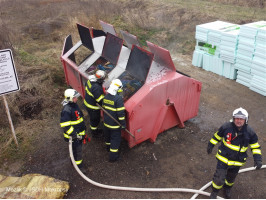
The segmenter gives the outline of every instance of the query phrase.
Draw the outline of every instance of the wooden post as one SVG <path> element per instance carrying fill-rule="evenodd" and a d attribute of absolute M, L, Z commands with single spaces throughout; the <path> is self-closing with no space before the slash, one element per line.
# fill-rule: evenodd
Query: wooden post
<path fill-rule="evenodd" d="M 9 122 L 11 129 L 14 140 L 17 146 L 18 149 L 18 143 L 15 132 L 12 121 L 8 106 L 8 104 L 4 95 L 3 96 L 4 102 L 6 110 L 7 115 L 8 115 Z"/>

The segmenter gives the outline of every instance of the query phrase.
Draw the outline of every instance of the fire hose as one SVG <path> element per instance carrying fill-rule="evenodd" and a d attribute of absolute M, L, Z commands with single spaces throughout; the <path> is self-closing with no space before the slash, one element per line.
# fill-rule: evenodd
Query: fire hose
<path fill-rule="evenodd" d="M 69 140 L 69 151 L 71 160 L 73 165 L 75 169 L 82 178 L 91 184 L 102 188 L 116 190 L 128 191 L 143 192 L 179 192 L 194 193 L 203 195 L 208 196 L 210 196 L 210 193 L 199 190 L 183 188 L 145 188 L 129 187 L 115 186 L 102 184 L 94 181 L 89 178 L 84 174 L 82 172 L 79 168 L 75 162 L 73 154 L 72 145 L 72 138 L 70 135 Z M 217 197 L 221 199 L 223 198 L 219 197 Z"/>
<path fill-rule="evenodd" d="M 143 192 L 177 192 L 194 193 L 194 194 L 191 198 L 191 199 L 195 199 L 199 194 L 207 196 L 210 196 L 210 193 L 203 191 L 206 189 L 211 185 L 211 182 L 208 183 L 199 190 L 194 189 L 182 188 L 145 188 L 129 187 L 115 186 L 102 184 L 94 181 L 89 178 L 84 174 L 82 172 L 79 168 L 75 162 L 73 154 L 72 143 L 72 138 L 70 135 L 69 142 L 69 151 L 71 160 L 74 167 L 80 176 L 85 180 L 91 184 L 102 188 L 116 190 L 128 191 Z M 255 167 L 249 167 L 251 168 L 246 168 L 239 171 L 239 173 L 255 170 Z M 262 165 L 261 169 L 266 168 L 266 165 Z M 222 199 L 222 198 L 218 196 L 217 198 Z"/>
<path fill-rule="evenodd" d="M 251 167 L 247 168 L 239 170 L 238 174 L 239 173 L 244 173 L 244 172 L 256 170 L 256 168 L 254 167 Z M 212 181 L 210 181 L 210 182 L 203 186 L 200 190 L 200 191 L 204 191 L 206 189 L 211 185 Z M 198 195 L 199 194 L 194 194 L 191 198 L 191 199 L 195 199 Z M 262 165 L 261 169 L 266 168 L 266 165 Z"/>

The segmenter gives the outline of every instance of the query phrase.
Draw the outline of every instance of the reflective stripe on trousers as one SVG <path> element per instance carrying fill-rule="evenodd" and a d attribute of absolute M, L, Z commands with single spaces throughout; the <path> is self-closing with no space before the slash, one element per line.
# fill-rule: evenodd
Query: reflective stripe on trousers
<path fill-rule="evenodd" d="M 229 166 L 220 161 L 218 161 L 215 173 L 213 177 L 212 184 L 213 188 L 217 189 L 218 190 L 222 188 L 225 184 L 228 187 L 232 187 L 234 183 L 235 179 L 238 174 L 238 172 L 240 168 L 239 166 Z"/>
<path fill-rule="evenodd" d="M 121 130 L 119 129 L 110 129 L 105 126 L 104 125 L 105 141 L 106 145 L 110 144 L 110 147 L 109 160 L 114 160 L 118 159 L 119 155 L 119 149 L 121 141 Z"/>
<path fill-rule="evenodd" d="M 82 140 L 75 139 L 74 141 L 73 139 L 72 145 L 74 158 L 77 165 L 80 165 L 82 162 Z"/>

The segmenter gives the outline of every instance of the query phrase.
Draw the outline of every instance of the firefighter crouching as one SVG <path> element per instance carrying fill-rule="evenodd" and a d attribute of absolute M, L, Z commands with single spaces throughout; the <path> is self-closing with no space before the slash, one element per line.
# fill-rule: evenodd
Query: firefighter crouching
<path fill-rule="evenodd" d="M 86 84 L 85 85 L 85 95 L 84 104 L 89 115 L 90 119 L 90 126 L 92 137 L 97 138 L 101 137 L 102 133 L 102 130 L 99 130 L 98 127 L 100 122 L 101 116 L 100 108 L 96 105 L 96 101 L 100 105 L 102 105 L 102 99 L 104 98 L 104 94 L 102 85 L 105 79 L 106 75 L 104 71 L 102 70 L 97 70 L 95 74 L 96 75 L 90 75 Z"/>
<path fill-rule="evenodd" d="M 211 139 L 209 143 L 208 142 L 207 153 L 210 154 L 213 148 L 217 143 L 221 142 L 221 144 L 216 155 L 218 161 L 215 174 L 213 178 L 212 185 L 212 190 L 210 198 L 216 198 L 220 189 L 224 188 L 225 198 L 231 198 L 231 189 L 234 183 L 236 177 L 241 166 L 243 166 L 246 162 L 248 145 L 250 147 L 253 154 L 254 162 L 254 166 L 259 170 L 262 166 L 262 158 L 260 146 L 258 142 L 258 138 L 256 134 L 251 127 L 247 124 L 248 120 L 248 112 L 244 109 L 240 107 L 233 112 L 233 121 L 223 124 Z"/>
<path fill-rule="evenodd" d="M 76 102 L 77 102 L 78 98 L 80 95 L 76 90 L 72 89 L 67 89 L 64 94 L 65 96 L 65 100 L 61 103 L 63 104 L 63 108 L 61 113 L 60 126 L 63 128 L 64 136 L 65 141 L 69 142 L 69 136 L 72 136 L 72 145 L 74 158 L 76 163 L 81 170 L 83 166 L 82 163 L 82 141 L 85 137 L 85 133 L 86 127 L 83 120 L 83 114 Z"/>
<path fill-rule="evenodd" d="M 108 113 L 122 125 L 122 127 L 121 127 L 109 116 L 105 113 L 104 114 L 104 124 L 105 142 L 107 150 L 109 153 L 109 160 L 110 162 L 114 162 L 118 160 L 119 158 L 119 149 L 121 141 L 121 129 L 125 129 L 126 127 L 125 116 L 125 110 L 124 103 L 122 97 L 117 93 L 122 92 L 122 82 L 118 79 L 116 79 L 111 82 L 110 86 L 107 91 L 107 93 L 103 100 L 103 108 L 105 108 Z"/>

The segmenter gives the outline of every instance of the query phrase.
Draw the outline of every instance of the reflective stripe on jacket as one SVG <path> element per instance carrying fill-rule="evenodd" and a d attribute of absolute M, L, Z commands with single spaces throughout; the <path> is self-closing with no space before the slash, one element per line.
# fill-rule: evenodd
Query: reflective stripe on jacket
<path fill-rule="evenodd" d="M 122 126 L 126 127 L 125 116 L 125 109 L 122 97 L 121 96 L 117 94 L 115 95 L 108 94 L 104 97 L 103 102 L 103 108 L 107 109 L 106 110 L 112 117 L 118 121 L 119 121 Z M 117 129 L 121 127 L 110 117 L 105 113 L 104 114 L 104 126 L 111 129 Z"/>
<path fill-rule="evenodd" d="M 253 154 L 254 160 L 262 160 L 260 146 L 258 142 L 258 138 L 256 134 L 253 130 L 249 125 L 245 124 L 240 131 L 238 129 L 233 122 L 229 122 L 222 125 L 219 129 L 213 136 L 210 141 L 213 145 L 219 144 L 217 143 L 222 142 L 217 153 L 216 158 L 229 166 L 242 166 L 246 163 L 248 145 L 250 147 Z"/>
<path fill-rule="evenodd" d="M 85 135 L 85 124 L 83 118 L 83 114 L 76 103 L 69 103 L 65 105 L 61 113 L 60 124 L 64 131 L 64 136 L 65 138 L 69 138 L 70 134 L 71 136 L 74 134 L 81 135 Z"/>
<path fill-rule="evenodd" d="M 104 94 L 103 89 L 101 84 L 97 82 L 90 82 L 90 80 L 89 79 L 85 85 L 85 92 L 86 90 L 84 102 L 85 106 L 89 108 L 90 109 L 98 110 L 100 109 L 96 104 L 96 102 L 102 105 L 102 99 L 104 98 Z"/>

